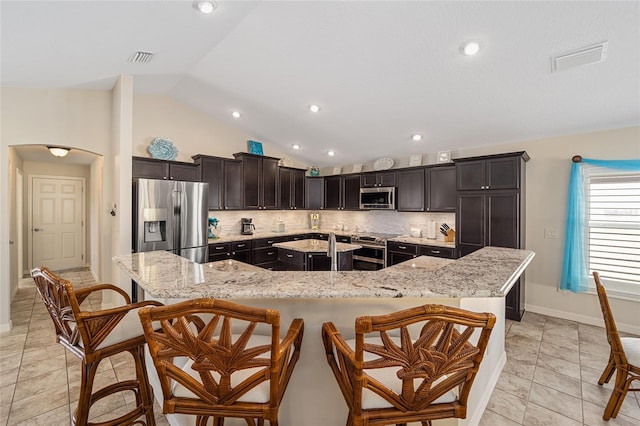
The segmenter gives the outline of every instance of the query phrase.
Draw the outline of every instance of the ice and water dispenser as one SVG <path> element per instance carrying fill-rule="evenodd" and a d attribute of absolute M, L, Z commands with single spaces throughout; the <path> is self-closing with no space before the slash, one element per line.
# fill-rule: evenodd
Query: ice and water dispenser
<path fill-rule="evenodd" d="M 146 208 L 143 210 L 144 228 L 144 242 L 161 242 L 166 241 L 167 235 L 166 236 L 167 226 L 167 209 L 150 208 Z"/>

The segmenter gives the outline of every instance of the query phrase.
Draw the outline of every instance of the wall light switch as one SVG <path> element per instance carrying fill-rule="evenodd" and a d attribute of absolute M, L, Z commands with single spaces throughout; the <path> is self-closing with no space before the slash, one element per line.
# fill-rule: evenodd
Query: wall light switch
<path fill-rule="evenodd" d="M 557 239 L 558 237 L 558 231 L 555 229 L 549 228 L 545 228 L 544 238 L 549 239 Z"/>

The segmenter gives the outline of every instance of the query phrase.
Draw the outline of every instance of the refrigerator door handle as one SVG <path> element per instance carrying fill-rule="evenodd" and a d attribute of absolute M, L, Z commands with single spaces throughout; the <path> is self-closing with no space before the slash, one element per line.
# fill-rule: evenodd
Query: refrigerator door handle
<path fill-rule="evenodd" d="M 181 243 L 181 225 L 182 225 L 181 221 L 182 199 L 182 193 L 179 191 L 173 191 L 173 203 L 174 207 L 173 222 L 173 247 L 176 254 L 180 255 Z"/>

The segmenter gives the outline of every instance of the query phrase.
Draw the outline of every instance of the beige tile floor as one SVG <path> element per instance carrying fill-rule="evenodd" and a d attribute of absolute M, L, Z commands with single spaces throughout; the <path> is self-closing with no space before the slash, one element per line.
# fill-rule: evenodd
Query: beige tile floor
<path fill-rule="evenodd" d="M 608 359 L 608 346 L 603 328 L 526 312 L 522 323 L 506 321 L 506 346 L 508 360 L 481 422 L 481 426 L 520 425 L 562 426 L 567 425 L 640 425 L 640 403 L 637 394 L 629 393 L 618 417 L 607 423 L 602 420 L 602 414 L 611 391 L 611 384 L 599 387 L 596 382 Z M 34 287 L 20 288 L 12 304 L 11 316 L 14 327 L 10 332 L 0 335 L 0 425 L 68 425 L 77 404 L 80 378 L 80 361 L 55 342 L 52 323 Z M 129 355 L 120 355 L 102 363 L 96 378 L 96 386 L 102 386 L 114 378 L 133 377 L 133 363 Z M 91 414 L 93 418 L 103 420 L 125 411 L 128 400 L 120 394 L 95 404 Z M 79 287 L 94 283 L 91 274 L 85 271 L 67 271 L 60 274 Z M 157 403 L 154 408 L 158 426 L 169 425 Z M 100 308 L 100 296 L 85 301 L 95 308 Z"/>

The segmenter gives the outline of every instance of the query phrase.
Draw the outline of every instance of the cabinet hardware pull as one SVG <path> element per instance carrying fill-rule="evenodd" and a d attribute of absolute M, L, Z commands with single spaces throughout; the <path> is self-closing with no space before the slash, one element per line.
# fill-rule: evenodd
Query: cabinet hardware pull
<path fill-rule="evenodd" d="M 223 246 L 219 246 L 214 249 L 218 250 L 222 250 L 226 247 Z"/>
<path fill-rule="evenodd" d="M 408 248 L 405 246 L 398 246 L 399 250 L 400 249 L 406 250 Z"/>
<path fill-rule="evenodd" d="M 440 250 L 431 250 L 431 253 L 438 254 L 440 254 Z"/>
<path fill-rule="evenodd" d="M 287 254 L 286 256 L 289 258 L 295 257 L 291 254 Z"/>
<path fill-rule="evenodd" d="M 245 244 L 238 244 L 237 247 L 240 248 L 245 247 Z"/>
<path fill-rule="evenodd" d="M 267 255 L 271 256 L 272 255 L 276 252 L 267 252 Z"/>
<path fill-rule="evenodd" d="M 275 242 L 271 240 L 268 240 L 267 242 L 268 244 L 272 244 Z"/>

